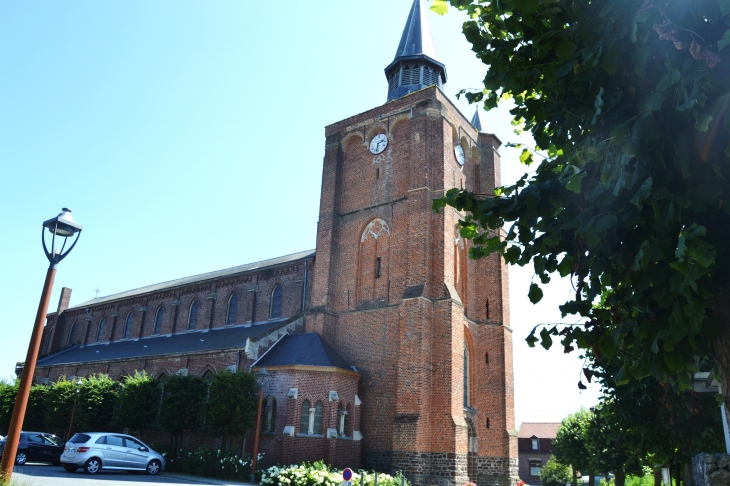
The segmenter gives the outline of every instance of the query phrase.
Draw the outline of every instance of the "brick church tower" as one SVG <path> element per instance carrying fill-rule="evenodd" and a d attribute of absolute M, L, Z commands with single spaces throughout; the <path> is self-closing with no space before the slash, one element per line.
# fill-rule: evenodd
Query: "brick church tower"
<path fill-rule="evenodd" d="M 388 88 L 387 104 L 327 126 L 315 268 L 307 330 L 317 332 L 360 373 L 362 466 L 379 470 L 402 470 L 418 484 L 474 481 L 486 486 L 513 484 L 517 477 L 517 445 L 513 407 L 512 334 L 509 325 L 507 268 L 497 256 L 477 261 L 468 259 L 468 244 L 458 236 L 457 221 L 464 216 L 449 207 L 440 215 L 432 211 L 432 200 L 455 186 L 487 194 L 500 184 L 499 139 L 483 131 L 477 113 L 470 123 L 440 90 L 446 81 L 446 67 L 438 60 L 421 0 L 414 0 L 394 61 L 385 70 Z"/>

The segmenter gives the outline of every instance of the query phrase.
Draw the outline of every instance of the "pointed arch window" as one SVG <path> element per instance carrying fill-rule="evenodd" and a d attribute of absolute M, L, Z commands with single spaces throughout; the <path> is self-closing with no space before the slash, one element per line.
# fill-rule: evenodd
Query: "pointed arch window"
<path fill-rule="evenodd" d="M 227 315 L 226 322 L 227 325 L 232 325 L 236 323 L 237 307 L 237 296 L 234 292 L 230 297 L 228 303 Z"/>
<path fill-rule="evenodd" d="M 106 322 L 106 318 L 104 317 L 103 316 L 99 323 L 96 338 L 96 342 L 100 342 L 103 338 L 104 330 Z"/>
<path fill-rule="evenodd" d="M 132 326 L 133 322 L 133 313 L 129 312 L 127 316 L 124 329 L 122 338 L 127 340 L 130 336 Z"/>
<path fill-rule="evenodd" d="M 67 346 L 75 343 L 77 327 L 77 323 L 78 322 L 74 321 L 70 329 L 67 342 Z"/>
<path fill-rule="evenodd" d="M 198 311 L 198 301 L 194 300 L 191 305 L 189 310 L 187 330 L 196 330 Z"/>
<path fill-rule="evenodd" d="M 300 433 L 305 434 L 310 434 L 309 430 L 310 416 L 310 409 L 312 409 L 311 404 L 308 400 L 304 400 L 302 404 L 301 412 Z"/>
<path fill-rule="evenodd" d="M 264 402 L 263 419 L 264 421 L 262 431 L 266 433 L 266 432 L 271 433 L 275 432 L 276 423 L 276 401 L 273 397 L 268 400 Z"/>
<path fill-rule="evenodd" d="M 463 392 L 463 407 L 469 407 L 470 401 L 470 393 L 469 380 L 470 376 L 469 361 L 469 352 L 468 347 L 465 342 L 464 348 L 463 375 L 464 375 Z"/>
<path fill-rule="evenodd" d="M 164 315 L 164 309 L 161 305 L 157 311 L 155 319 L 155 322 L 153 330 L 153 334 L 155 335 L 160 334 L 162 326 Z"/>
<path fill-rule="evenodd" d="M 281 312 L 283 291 L 281 285 L 276 285 L 272 293 L 270 313 L 270 319 L 281 318 Z"/>
<path fill-rule="evenodd" d="M 350 428 L 349 424 L 350 422 L 350 407 L 349 403 L 345 408 L 341 403 L 338 407 L 338 435 L 344 437 L 348 436 L 348 432 Z"/>

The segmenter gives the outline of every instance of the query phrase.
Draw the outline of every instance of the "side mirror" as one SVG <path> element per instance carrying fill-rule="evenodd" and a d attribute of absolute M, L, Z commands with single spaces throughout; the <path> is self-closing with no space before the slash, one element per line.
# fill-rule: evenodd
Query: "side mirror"
<path fill-rule="evenodd" d="M 139 447 L 139 450 L 145 452 L 149 452 L 149 449 L 147 447 L 141 446 L 143 447 Z"/>

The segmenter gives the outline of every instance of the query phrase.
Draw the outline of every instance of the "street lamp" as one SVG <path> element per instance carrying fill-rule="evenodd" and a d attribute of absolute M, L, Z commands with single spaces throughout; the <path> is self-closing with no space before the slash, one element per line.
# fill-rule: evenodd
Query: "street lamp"
<path fill-rule="evenodd" d="M 28 401 L 29 393 L 32 383 L 43 332 L 43 325 L 46 317 L 57 266 L 70 252 L 78 241 L 82 227 L 75 222 L 69 209 L 63 208 L 61 213 L 56 217 L 45 221 L 42 225 L 42 240 L 44 251 L 50 263 L 47 273 L 23 370 L 15 403 L 6 441 L 6 445 L 0 466 L 0 478 L 10 483 L 10 481 Z M 52 235 L 51 248 L 50 253 L 46 243 L 45 232 L 46 228 Z M 70 246 L 66 249 L 67 242 L 74 234 L 76 237 Z"/>
<path fill-rule="evenodd" d="M 80 390 L 80 388 L 82 381 L 80 378 L 76 383 L 74 398 L 74 402 L 73 404 L 69 427 L 67 435 L 67 442 L 71 437 L 71 433 L 77 401 Z"/>
<path fill-rule="evenodd" d="M 256 374 L 256 378 L 260 386 L 256 428 L 254 441 L 254 445 L 252 463 L 251 483 L 255 484 L 255 480 L 257 464 L 258 449 L 260 429 L 261 416 L 263 400 L 263 386 L 267 378 L 271 376 L 264 367 Z"/>

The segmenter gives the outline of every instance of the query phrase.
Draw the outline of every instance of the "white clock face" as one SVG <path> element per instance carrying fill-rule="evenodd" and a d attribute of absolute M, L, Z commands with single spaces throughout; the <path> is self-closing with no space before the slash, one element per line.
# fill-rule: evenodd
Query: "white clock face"
<path fill-rule="evenodd" d="M 379 154 L 384 151 L 388 144 L 388 137 L 384 134 L 379 134 L 372 138 L 369 147 L 369 149 L 372 154 Z"/>
<path fill-rule="evenodd" d="M 457 144 L 454 149 L 456 158 L 459 165 L 463 166 L 465 162 L 465 154 L 463 148 L 460 144 Z"/>

